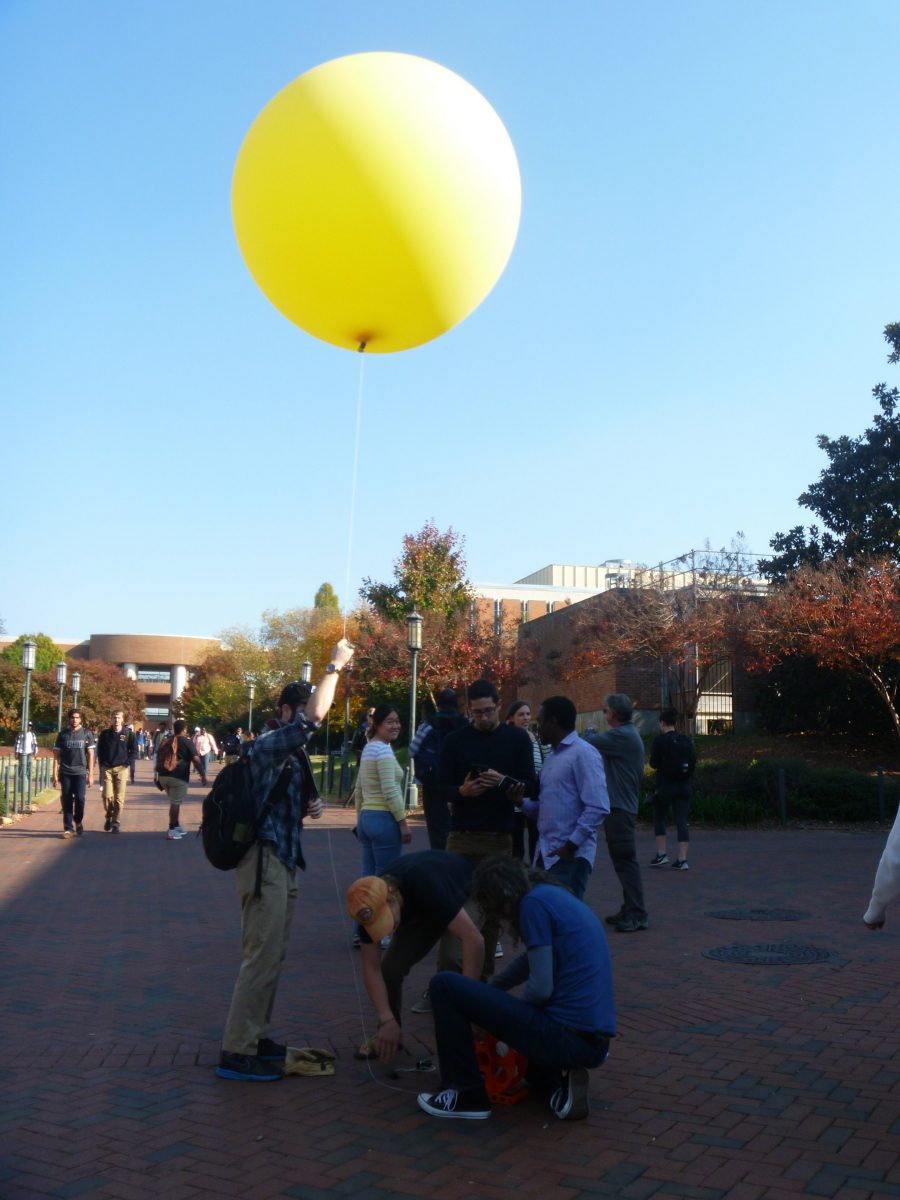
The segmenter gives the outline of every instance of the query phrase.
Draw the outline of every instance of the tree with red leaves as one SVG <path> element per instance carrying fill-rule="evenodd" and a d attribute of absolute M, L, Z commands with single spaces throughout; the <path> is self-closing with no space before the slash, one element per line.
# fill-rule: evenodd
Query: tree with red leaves
<path fill-rule="evenodd" d="M 900 686 L 900 567 L 888 556 L 856 561 L 851 567 L 843 558 L 799 569 L 751 613 L 747 628 L 748 643 L 754 655 L 750 665 L 761 671 L 795 657 L 811 657 L 825 666 L 841 668 L 866 682 L 886 707 L 898 738 L 900 738 L 900 712 L 898 690 Z"/>

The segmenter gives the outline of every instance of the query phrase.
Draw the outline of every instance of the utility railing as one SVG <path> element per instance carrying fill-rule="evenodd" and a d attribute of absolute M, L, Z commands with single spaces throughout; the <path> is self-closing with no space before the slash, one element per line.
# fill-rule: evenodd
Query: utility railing
<path fill-rule="evenodd" d="M 52 772 L 52 758 L 29 756 L 27 760 L 27 768 L 23 767 L 21 761 L 14 757 L 0 757 L 0 818 L 32 812 L 33 799 L 51 786 Z"/>

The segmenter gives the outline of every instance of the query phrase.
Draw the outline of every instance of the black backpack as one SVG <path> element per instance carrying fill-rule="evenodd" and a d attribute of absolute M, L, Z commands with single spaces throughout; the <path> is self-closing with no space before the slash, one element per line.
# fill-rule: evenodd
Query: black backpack
<path fill-rule="evenodd" d="M 258 831 L 274 807 L 287 791 L 291 776 L 290 767 L 284 767 L 257 815 L 252 789 L 249 751 L 220 771 L 203 802 L 200 833 L 206 858 L 216 868 L 225 871 L 235 869 L 240 863 L 257 840 Z M 256 896 L 260 897 L 261 887 L 262 847 L 257 870 Z"/>
<path fill-rule="evenodd" d="M 696 758 L 693 744 L 690 738 L 683 734 L 675 733 L 664 737 L 661 742 L 659 764 L 657 769 L 660 782 L 668 784 L 677 784 L 684 783 L 691 779 L 695 771 Z"/>
<path fill-rule="evenodd" d="M 466 720 L 459 714 L 438 712 L 431 717 L 429 723 L 431 727 L 425 736 L 414 761 L 416 781 L 423 784 L 436 785 L 439 777 L 440 753 L 442 743 L 447 734 L 465 726 Z"/>

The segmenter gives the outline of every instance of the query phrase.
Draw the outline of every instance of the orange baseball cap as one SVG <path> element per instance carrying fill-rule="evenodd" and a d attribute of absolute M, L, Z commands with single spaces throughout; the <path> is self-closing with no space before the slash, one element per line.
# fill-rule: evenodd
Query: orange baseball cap
<path fill-rule="evenodd" d="M 346 895 L 347 910 L 350 916 L 363 927 L 373 942 L 377 942 L 394 930 L 394 916 L 388 904 L 388 888 L 384 880 L 376 876 L 367 876 L 356 880 L 349 888 Z"/>

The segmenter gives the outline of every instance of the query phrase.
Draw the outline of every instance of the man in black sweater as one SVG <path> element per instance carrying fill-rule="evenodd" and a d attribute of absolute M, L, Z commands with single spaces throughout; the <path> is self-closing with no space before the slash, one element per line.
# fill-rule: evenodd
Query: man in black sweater
<path fill-rule="evenodd" d="M 536 787 L 532 742 L 525 730 L 500 722 L 499 692 L 490 681 L 480 680 L 470 685 L 467 693 L 472 724 L 447 735 L 441 746 L 440 790 L 450 809 L 450 828 L 446 851 L 464 855 L 473 865 L 496 854 L 512 855 L 513 811 L 524 795 L 533 795 Z M 485 948 L 483 979 L 492 975 L 499 924 L 493 919 L 481 925 Z"/>

